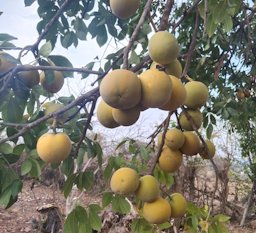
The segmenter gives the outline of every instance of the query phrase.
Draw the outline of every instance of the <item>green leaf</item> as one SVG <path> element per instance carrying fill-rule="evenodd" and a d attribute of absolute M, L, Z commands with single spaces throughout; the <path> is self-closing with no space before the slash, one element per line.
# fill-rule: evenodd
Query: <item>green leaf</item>
<path fill-rule="evenodd" d="M 213 125 L 211 124 L 209 124 L 206 130 L 206 134 L 208 139 L 211 139 L 211 137 L 213 130 Z"/>
<path fill-rule="evenodd" d="M 154 225 L 149 224 L 146 220 L 142 218 L 137 218 L 139 219 L 133 219 L 131 226 L 132 233 L 153 233 L 155 232 L 153 226 Z"/>
<path fill-rule="evenodd" d="M 105 26 L 104 27 L 100 27 L 102 28 L 98 31 L 101 32 L 97 35 L 96 40 L 99 46 L 101 47 L 107 42 L 108 38 L 107 32 Z"/>
<path fill-rule="evenodd" d="M 21 175 L 23 176 L 27 174 L 31 171 L 32 167 L 32 162 L 28 159 L 24 161 L 21 166 Z"/>
<path fill-rule="evenodd" d="M 71 191 L 77 177 L 77 175 L 75 174 L 73 174 L 69 176 L 66 181 L 63 188 L 65 198 L 67 198 L 67 197 Z"/>
<path fill-rule="evenodd" d="M 18 144 L 20 145 L 16 145 L 13 150 L 13 154 L 17 155 L 21 155 L 25 148 L 25 144 Z"/>
<path fill-rule="evenodd" d="M 28 7 L 26 6 L 30 6 L 37 0 L 24 0 L 25 6 Z"/>
<path fill-rule="evenodd" d="M 9 100 L 9 103 L 7 109 L 7 117 L 6 121 L 14 123 L 18 123 L 22 120 L 24 111 L 25 109 L 25 105 L 23 101 L 24 100 L 19 99 L 18 97 L 14 97 Z M 15 113 L 15 114 L 12 113 L 16 112 Z"/>
<path fill-rule="evenodd" d="M 90 70 L 92 70 L 93 66 L 94 66 L 95 62 L 91 62 L 87 64 L 84 68 Z M 89 76 L 91 74 L 89 73 L 84 73 L 86 72 L 82 73 L 82 79 L 83 79 Z"/>
<path fill-rule="evenodd" d="M 113 198 L 113 193 L 109 192 L 105 192 L 104 194 L 103 192 L 102 201 L 102 208 L 104 208 L 110 204 Z"/>
<path fill-rule="evenodd" d="M 117 212 L 122 214 L 126 214 L 130 212 L 131 207 L 129 203 L 125 198 L 124 196 L 116 195 L 115 195 L 112 200 L 112 209 Z"/>
<path fill-rule="evenodd" d="M 86 210 L 81 206 L 76 206 L 68 216 L 64 224 L 64 233 L 75 233 L 73 232 L 82 233 L 91 233 L 92 231 Z"/>
<path fill-rule="evenodd" d="M 214 216 L 214 220 L 215 220 L 219 222 L 223 222 L 222 223 L 226 222 L 230 220 L 230 217 L 222 214 L 219 214 Z"/>
<path fill-rule="evenodd" d="M 223 28 L 225 32 L 230 32 L 232 30 L 233 26 L 233 22 L 231 17 L 227 17 L 224 22 L 223 24 Z"/>
<path fill-rule="evenodd" d="M 11 154 L 13 151 L 13 149 L 11 145 L 7 143 L 3 143 L 1 144 L 0 145 L 0 152 L 4 154 Z"/>
<path fill-rule="evenodd" d="M 97 155 L 98 165 L 100 168 L 102 166 L 103 158 L 103 152 L 101 147 L 99 143 L 97 142 L 94 143 L 94 148 L 96 152 Z"/>
<path fill-rule="evenodd" d="M 135 51 L 136 50 L 132 50 L 131 55 L 129 59 L 129 63 L 134 64 L 138 64 L 140 62 L 140 58 Z"/>
<path fill-rule="evenodd" d="M 98 214 L 98 213 L 101 209 L 100 206 L 99 206 L 95 204 L 93 206 L 93 204 L 89 206 L 89 218 L 90 224 L 92 228 L 93 229 L 97 231 L 101 231 L 100 230 L 102 226 L 102 222 L 101 219 Z"/>
<path fill-rule="evenodd" d="M 17 38 L 11 35 L 4 33 L 0 33 L 0 41 L 7 41 L 16 40 Z"/>
<path fill-rule="evenodd" d="M 29 175 L 32 177 L 36 177 L 36 178 L 40 176 L 41 174 L 41 168 L 38 161 L 36 159 L 30 158 L 30 159 L 32 166 L 31 171 L 30 169 Z"/>
<path fill-rule="evenodd" d="M 159 229 L 162 230 L 168 229 L 172 227 L 170 226 L 172 226 L 170 222 L 166 222 L 164 223 L 163 223 L 159 225 L 158 226 Z"/>
<path fill-rule="evenodd" d="M 77 184 L 79 189 L 82 190 L 83 188 L 87 190 L 91 189 L 94 183 L 94 179 L 95 179 L 94 175 L 92 171 L 86 171 L 84 172 L 79 174 L 77 178 L 76 183 Z"/>
<path fill-rule="evenodd" d="M 61 55 L 51 55 L 47 57 L 49 58 L 47 59 L 50 59 L 56 66 L 67 67 L 73 68 L 73 67 L 72 63 L 68 60 L 69 59 Z M 65 78 L 66 77 L 73 77 L 73 72 L 63 71 L 65 72 L 62 72 Z"/>
<path fill-rule="evenodd" d="M 52 51 L 52 45 L 50 41 L 47 41 L 44 45 L 43 44 L 39 50 L 39 54 L 44 57 L 48 57 Z"/>
<path fill-rule="evenodd" d="M 30 95 L 30 98 L 27 105 L 27 111 L 30 116 L 33 115 L 35 103 L 36 101 L 35 97 L 32 93 L 32 95 Z"/>

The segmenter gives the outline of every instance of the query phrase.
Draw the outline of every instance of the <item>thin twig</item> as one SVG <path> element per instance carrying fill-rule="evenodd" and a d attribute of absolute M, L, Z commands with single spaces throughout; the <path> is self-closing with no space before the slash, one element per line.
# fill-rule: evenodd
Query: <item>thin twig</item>
<path fill-rule="evenodd" d="M 155 156 L 153 164 L 150 170 L 150 174 L 153 174 L 155 168 L 161 154 L 164 144 L 165 140 L 164 141 L 166 133 L 168 129 L 171 116 L 174 113 L 170 111 L 168 114 L 168 115 L 165 120 L 164 124 L 164 128 L 162 136 L 162 139 L 157 152 L 156 156 Z"/>
<path fill-rule="evenodd" d="M 89 114 L 87 118 L 87 120 L 83 130 L 82 134 L 78 143 L 75 150 L 75 157 L 77 157 L 78 153 L 83 141 L 86 136 L 88 128 L 89 128 L 90 124 L 95 108 L 97 100 L 97 98 L 96 98 L 92 100 L 92 103 Z"/>
<path fill-rule="evenodd" d="M 40 43 L 44 38 L 47 34 L 52 26 L 59 18 L 64 11 L 67 6 L 73 2 L 73 0 L 65 0 L 56 13 L 46 25 L 43 31 L 39 36 L 37 40 L 33 45 L 27 46 L 22 50 L 20 52 L 19 57 L 21 57 L 24 50 L 25 51 L 32 51 L 37 56 L 38 46 Z"/>
<path fill-rule="evenodd" d="M 187 17 L 194 9 L 195 8 L 196 8 L 201 1 L 202 0 L 197 0 L 195 1 L 194 2 L 194 3 L 189 9 L 184 12 L 183 16 L 179 19 L 177 23 L 175 23 L 172 29 L 172 32 L 176 31 L 175 30 Z"/>
<path fill-rule="evenodd" d="M 186 62 L 183 70 L 182 75 L 181 77 L 185 77 L 187 74 L 188 69 L 189 69 L 193 54 L 194 54 L 196 45 L 196 41 L 199 28 L 199 14 L 197 10 L 196 16 L 196 20 L 194 29 L 192 37 L 192 41 L 191 41 L 187 55 Z"/>
<path fill-rule="evenodd" d="M 128 55 L 141 29 L 141 28 L 149 14 L 152 1 L 153 0 L 148 0 L 146 4 L 145 5 L 144 9 L 138 23 L 135 28 L 131 36 L 128 44 L 124 50 L 123 53 L 123 67 L 124 69 L 128 69 L 129 64 L 128 63 Z"/>

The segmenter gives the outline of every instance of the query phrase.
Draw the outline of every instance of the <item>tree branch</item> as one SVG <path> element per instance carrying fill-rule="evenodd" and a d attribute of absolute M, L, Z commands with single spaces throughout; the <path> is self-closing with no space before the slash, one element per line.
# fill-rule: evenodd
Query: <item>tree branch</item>
<path fill-rule="evenodd" d="M 87 102 L 92 101 L 98 98 L 99 96 L 99 88 L 97 87 L 80 96 L 76 99 L 70 103 L 68 104 L 63 108 L 59 110 L 48 115 L 42 117 L 30 123 L 29 123 L 18 132 L 15 134 L 7 138 L 2 139 L 0 140 L 0 144 L 5 142 L 10 141 L 17 138 L 25 133 L 34 127 L 50 118 L 57 118 L 55 117 L 67 111 L 80 103 L 86 104 Z"/>
<path fill-rule="evenodd" d="M 165 30 L 167 29 L 169 25 L 168 24 L 170 13 L 172 9 L 174 2 L 174 0 L 168 0 L 163 11 L 163 16 L 161 18 L 160 24 L 158 30 L 159 31 Z"/>

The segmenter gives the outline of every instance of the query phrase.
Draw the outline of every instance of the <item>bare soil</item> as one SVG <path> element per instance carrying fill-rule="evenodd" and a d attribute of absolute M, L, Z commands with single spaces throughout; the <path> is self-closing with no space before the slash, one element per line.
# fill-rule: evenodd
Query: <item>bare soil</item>
<path fill-rule="evenodd" d="M 63 195 L 56 187 L 50 186 L 46 186 L 38 183 L 34 184 L 30 181 L 25 181 L 22 193 L 20 193 L 18 200 L 12 207 L 6 210 L 0 208 L 0 233 L 38 233 L 42 231 L 39 228 L 39 224 L 45 219 L 45 215 L 39 212 L 40 208 L 51 205 L 58 208 L 60 216 L 63 217 L 63 213 L 65 212 L 65 200 Z M 120 233 L 125 232 L 129 232 L 129 227 L 127 227 L 127 222 L 124 217 L 121 219 L 116 215 L 110 212 L 108 214 L 104 213 L 103 216 L 104 220 L 104 224 L 103 228 L 101 232 L 112 232 L 110 233 L 118 232 Z M 240 227 L 238 223 L 234 222 L 230 223 L 229 228 L 229 232 L 236 233 L 256 233 L 256 224 L 255 220 L 248 223 L 246 227 Z M 84 194 L 84 196 L 82 199 L 84 205 L 94 202 L 98 202 L 101 200 L 94 196 Z M 58 232 L 62 232 L 61 230 Z"/>

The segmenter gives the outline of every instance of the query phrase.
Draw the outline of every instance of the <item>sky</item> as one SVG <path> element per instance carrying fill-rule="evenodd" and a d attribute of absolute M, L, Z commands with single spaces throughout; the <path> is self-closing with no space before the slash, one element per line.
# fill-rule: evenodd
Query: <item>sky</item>
<path fill-rule="evenodd" d="M 38 36 L 36 26 L 39 20 L 37 13 L 37 5 L 35 4 L 29 7 L 25 7 L 23 0 L 9 0 L 2 4 L 1 3 L 0 9 L 3 13 L 0 17 L 0 23 L 1 33 L 7 33 L 18 38 L 17 40 L 13 41 L 17 47 L 22 47 L 32 44 L 37 40 Z M 104 132 L 107 136 L 108 134 L 113 141 L 116 141 L 124 137 L 135 137 L 145 140 L 154 130 L 156 126 L 162 122 L 167 115 L 167 112 L 156 109 L 150 109 L 141 113 L 141 115 L 137 123 L 130 127 L 119 127 L 115 129 L 108 129 L 101 127 L 97 122 L 97 120 L 94 116 L 93 120 L 96 132 Z M 85 43 L 80 41 L 80 42 L 77 48 L 71 47 L 65 50 L 59 43 L 51 54 L 57 54 L 65 56 L 71 61 L 74 67 L 81 67 L 93 60 L 97 54 L 100 58 L 104 52 L 105 48 L 99 48 L 94 40 L 89 40 Z M 81 81 L 78 75 L 74 79 L 65 79 L 65 85 L 60 92 L 56 94 L 56 97 L 63 95 L 68 95 L 71 93 L 78 97 L 80 94 L 85 93 L 91 86 L 90 79 Z M 33 61 L 33 56 L 28 56 L 22 59 L 23 64 Z M 9 52 L 15 56 L 18 52 Z"/>

